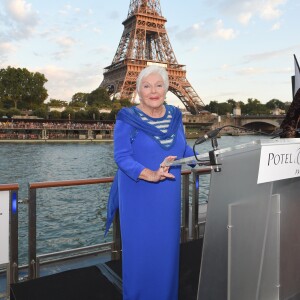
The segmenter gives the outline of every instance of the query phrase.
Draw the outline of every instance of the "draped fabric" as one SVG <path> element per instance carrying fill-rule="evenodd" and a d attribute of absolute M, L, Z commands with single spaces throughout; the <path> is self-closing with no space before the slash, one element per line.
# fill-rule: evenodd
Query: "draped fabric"
<path fill-rule="evenodd" d="M 120 111 L 117 116 L 117 120 L 120 120 L 132 126 L 138 130 L 142 131 L 151 137 L 157 136 L 161 139 L 166 139 L 170 137 L 176 133 L 182 117 L 180 110 L 174 107 L 175 106 L 166 105 L 166 110 L 171 112 L 172 118 L 170 125 L 166 133 L 164 133 L 160 130 L 154 126 L 148 123 L 143 121 L 139 115 L 135 107 L 128 109 L 125 108 Z"/>

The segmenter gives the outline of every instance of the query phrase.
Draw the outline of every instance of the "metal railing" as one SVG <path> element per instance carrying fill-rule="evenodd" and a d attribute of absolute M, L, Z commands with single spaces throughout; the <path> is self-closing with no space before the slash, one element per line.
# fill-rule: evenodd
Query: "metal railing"
<path fill-rule="evenodd" d="M 44 264 L 56 262 L 63 260 L 78 258 L 83 256 L 104 253 L 102 252 L 111 253 L 111 259 L 119 259 L 121 255 L 121 237 L 118 211 L 116 214 L 113 225 L 113 238 L 112 242 L 105 243 L 84 247 L 44 254 L 37 256 L 37 190 L 39 189 L 100 184 L 109 184 L 113 182 L 113 177 L 108 177 L 104 178 L 84 179 L 76 180 L 41 182 L 28 183 L 28 279 L 33 279 L 39 277 L 40 270 L 40 266 Z M 211 173 L 211 167 L 182 171 L 182 183 L 181 238 L 181 242 L 185 242 L 189 240 L 200 238 L 204 232 L 205 221 L 199 222 L 199 213 L 198 209 L 199 205 L 199 177 Z M 9 191 L 10 199 L 10 250 L 9 265 L 7 269 L 7 285 L 8 291 L 10 283 L 18 283 L 18 272 L 19 268 L 18 263 L 18 192 L 19 188 L 18 184 L 8 184 L 6 185 L 0 185 L 0 191 Z M 192 181 L 190 178 L 192 173 Z"/>
<path fill-rule="evenodd" d="M 38 259 L 36 248 L 37 241 L 36 240 L 37 228 L 36 219 L 37 221 L 36 208 L 37 200 L 36 193 L 37 189 L 51 188 L 64 187 L 87 185 L 110 183 L 113 181 L 113 177 L 107 177 L 105 178 L 83 179 L 77 180 L 59 181 L 41 182 L 29 183 L 28 185 L 29 189 L 28 194 L 28 278 L 31 279 L 37 278 L 39 274 L 40 259 L 43 257 L 50 257 L 50 254 L 41 256 Z M 111 249 L 107 249 L 108 244 L 101 244 L 97 245 L 100 249 L 95 252 L 100 253 L 105 247 L 107 252 L 115 247 L 112 242 L 111 244 Z M 69 253 L 77 253 L 83 250 L 82 248 L 70 251 Z M 51 255 L 57 256 L 63 253 L 68 253 L 68 249 L 67 251 L 58 252 Z M 115 231 L 119 227 L 114 223 L 113 230 Z M 87 248 L 83 249 L 87 251 Z M 112 234 L 115 235 L 115 233 Z"/>

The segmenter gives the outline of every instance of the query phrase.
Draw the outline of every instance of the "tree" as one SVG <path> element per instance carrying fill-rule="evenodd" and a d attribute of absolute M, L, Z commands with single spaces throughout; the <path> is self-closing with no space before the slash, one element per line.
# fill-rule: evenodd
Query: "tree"
<path fill-rule="evenodd" d="M 49 113 L 49 119 L 58 120 L 56 119 L 61 119 L 61 112 L 55 110 L 50 112 Z"/>
<path fill-rule="evenodd" d="M 52 99 L 52 97 L 47 105 L 53 107 L 66 107 L 68 106 L 68 102 L 66 101 L 56 99 Z"/>
<path fill-rule="evenodd" d="M 88 118 L 87 112 L 85 110 L 82 110 L 75 112 L 75 119 L 78 120 L 87 120 Z"/>
<path fill-rule="evenodd" d="M 61 117 L 63 119 L 67 119 L 71 120 L 75 119 L 75 113 L 73 109 L 69 107 L 67 108 L 63 111 L 62 110 Z"/>
<path fill-rule="evenodd" d="M 248 98 L 248 102 L 244 107 L 244 114 L 256 115 L 263 114 L 270 114 L 269 110 L 265 105 L 261 104 L 259 100 L 258 99 Z"/>
<path fill-rule="evenodd" d="M 22 106 L 26 109 L 35 109 L 41 106 L 44 102 L 48 96 L 47 90 L 44 87 L 44 85 L 47 81 L 44 76 L 44 75 L 38 72 L 34 73 L 29 73 L 31 74 L 30 78 L 28 82 L 31 91 L 29 95 L 24 96 L 22 99 Z"/>
<path fill-rule="evenodd" d="M 14 68 L 9 66 L 5 69 L 0 69 L 0 101 L 4 103 L 4 106 L 8 108 L 12 107 L 17 108 L 25 108 L 30 109 L 38 106 L 44 102 L 48 95 L 44 85 L 47 81 L 43 74 L 39 73 L 34 73 L 30 72 L 25 68 Z"/>
<path fill-rule="evenodd" d="M 216 101 L 210 101 L 210 103 L 209 104 L 205 106 L 205 109 L 212 113 L 217 113 L 218 115 L 218 102 Z"/>
<path fill-rule="evenodd" d="M 7 111 L 3 109 L 0 109 L 0 118 L 7 117 L 6 115 Z"/>
<path fill-rule="evenodd" d="M 99 108 L 110 108 L 112 104 L 112 103 L 106 89 L 105 89 L 101 87 L 98 88 L 87 95 L 87 105 L 90 106 L 95 106 Z"/>
<path fill-rule="evenodd" d="M 100 116 L 99 109 L 96 107 L 91 107 L 87 109 L 87 116 L 89 120 L 99 120 Z"/>
<path fill-rule="evenodd" d="M 284 110 L 285 110 L 285 103 L 277 99 L 273 99 L 269 101 L 265 104 L 268 109 L 272 110 L 278 108 Z"/>
<path fill-rule="evenodd" d="M 14 116 L 19 116 L 21 114 L 20 110 L 19 110 L 15 108 L 10 108 L 8 111 L 7 109 L 6 116 L 10 118 Z"/>
<path fill-rule="evenodd" d="M 36 116 L 40 118 L 46 119 L 48 115 L 48 112 L 46 107 L 39 107 L 41 108 L 36 108 L 38 109 L 34 110 L 33 114 Z"/>
<path fill-rule="evenodd" d="M 69 106 L 74 107 L 85 107 L 87 104 L 87 96 L 90 94 L 86 93 L 78 92 L 72 96 L 72 100 L 69 102 Z"/>
<path fill-rule="evenodd" d="M 228 103 L 222 102 L 224 103 L 218 103 L 218 114 L 221 115 L 226 115 L 228 113 L 232 113 L 233 110 L 232 105 L 231 105 Z"/>
<path fill-rule="evenodd" d="M 236 107 L 237 102 L 233 99 L 228 99 L 227 102 L 230 106 L 231 104 L 232 109 Z"/>

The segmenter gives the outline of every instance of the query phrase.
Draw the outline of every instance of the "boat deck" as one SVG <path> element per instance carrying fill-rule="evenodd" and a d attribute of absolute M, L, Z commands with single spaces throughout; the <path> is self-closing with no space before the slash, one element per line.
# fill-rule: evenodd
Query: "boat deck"
<path fill-rule="evenodd" d="M 50 274 L 50 269 L 41 273 L 42 277 L 32 280 L 20 282 L 11 285 L 11 299 L 14 300 L 68 300 L 105 300 L 122 300 L 122 264 L 120 260 L 111 260 L 104 263 L 98 263 L 88 266 L 81 267 L 77 264 L 74 269 L 67 270 L 54 274 Z M 180 251 L 180 268 L 179 291 L 179 300 L 193 300 L 197 298 L 197 292 L 203 239 L 196 240 L 181 244 Z"/>

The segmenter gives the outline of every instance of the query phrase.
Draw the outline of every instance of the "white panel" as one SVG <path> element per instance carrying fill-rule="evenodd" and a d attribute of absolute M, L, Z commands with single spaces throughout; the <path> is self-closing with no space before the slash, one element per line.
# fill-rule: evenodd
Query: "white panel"
<path fill-rule="evenodd" d="M 9 191 L 0 191 L 0 264 L 4 264 L 9 263 Z"/>

